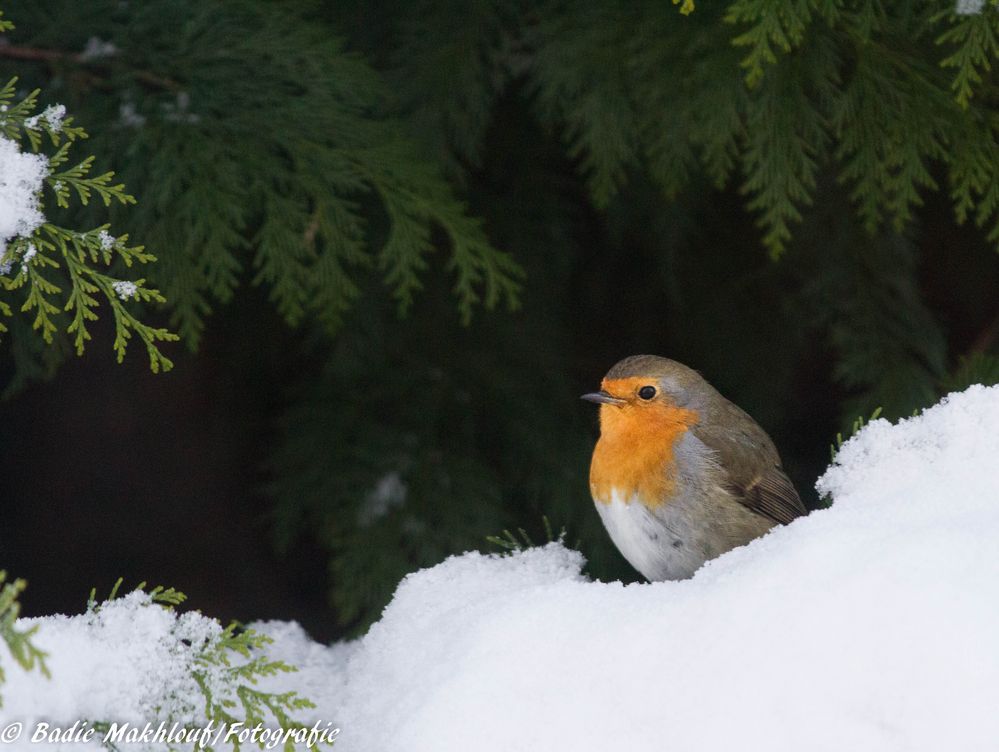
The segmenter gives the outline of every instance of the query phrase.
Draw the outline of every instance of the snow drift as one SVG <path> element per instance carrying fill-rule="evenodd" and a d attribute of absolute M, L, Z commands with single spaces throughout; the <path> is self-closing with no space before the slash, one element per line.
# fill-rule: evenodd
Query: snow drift
<path fill-rule="evenodd" d="M 256 625 L 276 639 L 276 655 L 304 669 L 274 686 L 298 690 L 318 703 L 315 720 L 336 720 L 342 729 L 335 748 L 344 752 L 456 752 L 502 750 L 624 750 L 889 750 L 994 749 L 999 733 L 999 492 L 999 388 L 974 387 L 897 426 L 876 420 L 846 444 L 818 485 L 835 503 L 707 564 L 688 581 L 630 585 L 590 582 L 581 574 L 582 556 L 556 543 L 507 557 L 466 554 L 404 578 L 382 618 L 363 639 L 327 649 L 310 642 L 296 625 L 277 623 Z M 16 672 L 3 690 L 5 698 L 17 694 Z M 103 680 L 129 683 L 136 677 L 122 675 Z"/>
<path fill-rule="evenodd" d="M 818 486 L 835 504 L 707 564 L 691 581 L 630 585 L 587 582 L 580 574 L 581 557 L 557 544 L 505 558 L 468 554 L 405 578 L 388 608 L 348 661 L 346 690 L 341 702 L 343 752 L 404 749 L 408 751 L 569 750 L 889 750 L 994 749 L 999 737 L 999 421 L 999 388 L 974 387 L 899 425 L 877 420 L 846 444 Z"/>

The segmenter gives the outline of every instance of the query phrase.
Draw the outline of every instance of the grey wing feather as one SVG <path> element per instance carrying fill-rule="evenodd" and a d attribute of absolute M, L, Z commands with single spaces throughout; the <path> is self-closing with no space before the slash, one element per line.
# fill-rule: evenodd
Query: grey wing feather
<path fill-rule="evenodd" d="M 709 447 L 718 453 L 720 461 L 728 476 L 728 485 L 739 501 L 750 510 L 780 524 L 786 524 L 807 512 L 793 484 L 781 468 L 779 455 L 768 435 L 749 415 L 727 400 L 715 406 L 716 418 L 723 413 L 724 421 L 711 420 L 710 426 L 725 425 L 724 429 L 713 428 L 703 424 L 694 428 L 694 433 Z"/>

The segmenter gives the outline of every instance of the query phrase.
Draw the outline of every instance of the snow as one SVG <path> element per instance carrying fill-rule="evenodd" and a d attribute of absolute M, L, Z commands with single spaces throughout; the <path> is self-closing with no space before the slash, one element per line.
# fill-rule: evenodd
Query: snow
<path fill-rule="evenodd" d="M 44 120 L 47 126 L 52 132 L 57 133 L 61 131 L 66 114 L 66 109 L 64 105 L 59 104 L 48 106 L 43 112 L 25 119 L 24 124 L 25 127 L 33 130 L 38 130 L 40 121 Z"/>
<path fill-rule="evenodd" d="M 22 152 L 17 142 L 0 135 L 0 262 L 9 263 L 10 259 L 6 257 L 8 244 L 15 239 L 30 237 L 45 220 L 40 210 L 39 197 L 43 182 L 48 172 L 48 163 L 45 156 Z"/>
<path fill-rule="evenodd" d="M 888 750 L 993 749 L 999 734 L 999 643 L 995 638 L 999 600 L 999 388 L 974 387 L 897 426 L 878 419 L 847 443 L 818 485 L 835 503 L 707 564 L 689 581 L 632 585 L 589 582 L 580 573 L 582 557 L 556 543 L 509 557 L 467 554 L 406 578 L 377 625 L 357 644 L 347 663 L 346 691 L 338 690 L 343 732 L 337 744 L 341 752 L 407 748 L 407 752 L 511 749 L 588 750 Z"/>
<path fill-rule="evenodd" d="M 28 266 L 31 261 L 37 254 L 37 248 L 34 244 L 29 242 L 27 245 L 22 257 L 21 266 L 22 273 L 27 274 L 28 272 Z"/>
<path fill-rule="evenodd" d="M 409 752 L 489 752 L 493 750 L 649 751 L 784 750 L 836 751 L 992 750 L 999 735 L 999 642 L 995 638 L 999 605 L 999 387 L 978 387 L 951 396 L 921 415 L 894 425 L 877 419 L 844 445 L 817 487 L 835 503 L 707 564 L 689 581 L 629 584 L 592 582 L 582 572 L 583 556 L 558 542 L 506 556 L 469 553 L 405 577 L 379 621 L 359 640 L 327 647 L 313 643 L 296 623 L 268 622 L 254 626 L 276 639 L 270 654 L 300 666 L 300 673 L 267 678 L 260 686 L 270 691 L 296 689 L 319 705 L 301 720 L 338 724 L 337 752 L 405 749 Z M 0 651 L 0 664 L 8 673 L 0 719 L 14 713 L 72 720 L 148 713 L 155 682 L 173 687 L 181 700 L 191 694 L 170 661 L 184 659 L 169 623 L 154 615 L 119 623 L 110 611 L 100 629 L 62 616 L 18 623 L 39 625 L 38 644 L 51 652 L 52 683 L 20 672 Z"/>
<path fill-rule="evenodd" d="M 207 719 L 201 682 L 217 702 L 235 701 L 235 690 L 224 665 L 203 660 L 203 648 L 216 649 L 223 632 L 220 623 L 193 611 L 178 614 L 153 602 L 150 595 L 138 590 L 79 615 L 18 619 L 18 631 L 38 628 L 31 642 L 46 654 L 45 662 L 52 678 L 47 678 L 37 669 L 26 671 L 11 659 L 6 649 L 0 649 L 0 667 L 8 679 L 0 687 L 0 747 L 47 752 L 64 749 L 100 749 L 104 731 L 95 728 L 100 721 L 112 725 L 112 731 L 120 733 L 118 749 L 166 750 L 177 748 L 167 743 L 178 734 L 200 732 L 205 744 L 212 742 L 216 749 L 231 748 L 216 741 L 231 732 L 245 739 L 252 736 L 254 726 L 222 726 Z M 299 628 L 266 626 L 283 636 L 281 654 L 308 659 L 314 681 L 320 668 L 331 666 L 336 650 L 312 644 L 295 653 L 294 637 L 304 635 Z M 291 690 L 286 672 L 269 678 L 285 693 Z M 277 730 L 264 725 L 257 732 L 260 739 L 274 741 Z M 227 650 L 226 655 L 232 666 L 244 664 L 246 660 Z M 20 735 L 13 738 L 2 735 L 14 724 L 20 727 Z M 228 707 L 237 720 L 241 717 L 238 703 Z M 77 744 L 61 746 L 69 734 Z M 144 732 L 155 743 L 141 744 Z M 319 732 L 330 724 L 319 724 Z M 162 734 L 157 744 L 155 734 Z"/>
<path fill-rule="evenodd" d="M 138 288 L 135 282 L 124 280 L 118 280 L 112 283 L 113 289 L 121 300 L 127 300 L 137 295 Z"/>
<path fill-rule="evenodd" d="M 3 697 L 0 719 L 72 721 L 82 718 L 142 722 L 156 716 L 156 709 L 182 720 L 198 720 L 204 699 L 190 673 L 198 652 L 190 647 L 216 637 L 222 632 L 218 622 L 191 611 L 180 615 L 151 603 L 148 595 L 137 591 L 103 605 L 99 610 L 79 615 L 19 619 L 18 629 L 39 627 L 33 643 L 48 654 L 46 662 L 53 679 L 49 680 L 37 671 L 26 672 L 3 655 L 3 668 L 8 681 L 0 687 Z"/>
<path fill-rule="evenodd" d="M 106 229 L 102 229 L 98 234 L 98 240 L 100 243 L 102 250 L 109 250 L 113 248 L 117 239 L 109 234 Z"/>

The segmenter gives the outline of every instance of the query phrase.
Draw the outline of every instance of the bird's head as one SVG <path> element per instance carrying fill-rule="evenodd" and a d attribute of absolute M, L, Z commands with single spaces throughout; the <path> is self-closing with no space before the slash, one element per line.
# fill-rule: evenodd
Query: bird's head
<path fill-rule="evenodd" d="M 699 409 L 712 390 L 696 372 L 672 360 L 651 355 L 639 355 L 624 359 L 611 368 L 602 381 L 600 391 L 583 395 L 583 399 L 600 404 L 600 439 L 595 447 L 590 476 L 591 491 L 595 499 L 607 503 L 618 493 L 630 497 L 636 495 L 645 505 L 655 505 L 670 497 L 674 474 L 668 469 L 674 461 L 674 448 L 683 435 L 701 420 Z"/>
<path fill-rule="evenodd" d="M 679 423 L 690 425 L 697 422 L 698 413 L 710 398 L 713 390 L 697 372 L 673 360 L 651 355 L 636 355 L 622 360 L 610 369 L 602 381 L 600 391 L 582 395 L 582 399 L 601 405 L 600 417 L 602 429 L 625 428 L 636 424 L 648 426 Z"/>

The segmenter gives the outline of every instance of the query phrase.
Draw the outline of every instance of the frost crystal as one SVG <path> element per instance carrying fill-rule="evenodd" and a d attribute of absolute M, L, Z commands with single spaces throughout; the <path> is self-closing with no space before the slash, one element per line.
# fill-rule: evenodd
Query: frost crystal
<path fill-rule="evenodd" d="M 0 134 L 0 259 L 4 256 L 8 242 L 18 237 L 29 237 L 46 220 L 40 210 L 38 196 L 48 169 L 48 162 L 44 156 L 22 152 L 17 143 Z"/>
<path fill-rule="evenodd" d="M 111 285 L 121 300 L 127 300 L 137 295 L 137 285 L 133 282 L 125 280 L 120 280 L 115 282 Z"/>
<path fill-rule="evenodd" d="M 959 15 L 976 15 L 982 12 L 985 4 L 985 0 L 956 0 L 955 12 Z"/>

